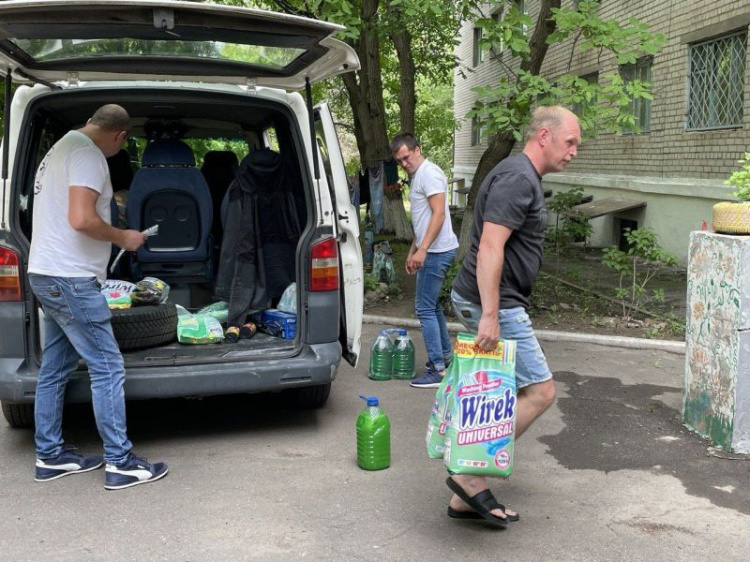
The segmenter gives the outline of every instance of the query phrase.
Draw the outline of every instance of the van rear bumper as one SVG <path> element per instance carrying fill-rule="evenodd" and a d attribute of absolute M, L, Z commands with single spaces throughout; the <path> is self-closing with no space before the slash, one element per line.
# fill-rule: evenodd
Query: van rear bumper
<path fill-rule="evenodd" d="M 341 356 L 341 348 L 338 342 L 305 345 L 299 354 L 291 358 L 216 363 L 193 365 L 136 367 L 126 369 L 125 392 L 126 399 L 130 400 L 254 393 L 325 384 L 335 379 Z M 0 400 L 15 403 L 33 403 L 36 385 L 36 372 L 30 372 L 22 360 L 0 359 Z M 66 402 L 91 402 L 89 378 L 86 372 L 78 371 L 72 375 L 66 390 Z"/>

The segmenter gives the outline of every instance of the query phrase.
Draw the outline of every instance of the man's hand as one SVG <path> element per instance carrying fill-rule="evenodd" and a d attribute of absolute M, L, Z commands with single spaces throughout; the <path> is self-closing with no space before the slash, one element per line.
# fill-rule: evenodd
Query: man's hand
<path fill-rule="evenodd" d="M 491 315 L 487 315 L 483 314 L 479 320 L 477 335 L 475 339 L 475 344 L 485 351 L 490 351 L 495 349 L 500 338 L 499 320 L 497 314 Z"/>
<path fill-rule="evenodd" d="M 121 248 L 128 251 L 135 251 L 146 241 L 146 236 L 137 230 L 127 229 L 129 230 L 122 230 L 122 239 L 120 245 Z"/>
<path fill-rule="evenodd" d="M 408 274 L 416 274 L 418 270 L 422 267 L 426 258 L 426 251 L 420 248 L 416 252 L 412 253 L 407 257 L 406 264 L 406 270 Z"/>

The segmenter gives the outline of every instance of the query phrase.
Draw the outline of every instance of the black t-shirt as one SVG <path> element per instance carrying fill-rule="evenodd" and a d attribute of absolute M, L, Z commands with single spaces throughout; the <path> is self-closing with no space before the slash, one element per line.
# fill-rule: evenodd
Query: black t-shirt
<path fill-rule="evenodd" d="M 453 285 L 456 292 L 471 302 L 481 305 L 476 276 L 477 254 L 485 221 L 507 227 L 513 231 L 505 246 L 504 253 L 504 263 L 500 286 L 500 309 L 507 309 L 520 306 L 528 310 L 532 285 L 538 274 L 542 263 L 544 232 L 547 225 L 547 216 L 540 176 L 527 156 L 522 153 L 507 157 L 496 166 L 485 179 L 480 187 L 475 205 L 471 245 Z"/>

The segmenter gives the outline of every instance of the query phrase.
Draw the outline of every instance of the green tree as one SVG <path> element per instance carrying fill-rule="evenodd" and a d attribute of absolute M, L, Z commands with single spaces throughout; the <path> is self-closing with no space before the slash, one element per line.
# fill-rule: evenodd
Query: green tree
<path fill-rule="evenodd" d="M 361 66 L 359 71 L 342 75 L 324 88 L 335 95 L 326 98 L 340 101 L 342 94 L 346 96 L 348 111 L 339 111 L 334 100 L 335 113 L 339 119 L 346 114 L 351 116 L 351 130 L 355 134 L 361 167 L 372 165 L 391 157 L 388 145 L 389 136 L 398 131 L 412 131 L 422 136 L 417 118 L 417 93 L 451 83 L 457 30 L 462 16 L 467 13 L 467 4 L 446 0 L 271 0 L 257 2 L 246 0 L 224 0 L 230 4 L 269 8 L 296 15 L 336 22 L 347 26 L 338 38 L 349 44 L 358 54 Z M 386 224 L 391 224 L 397 238 L 411 240 L 413 233 L 407 219 L 402 199 L 385 199 Z M 438 135 L 432 130 L 429 138 L 443 143 L 447 135 Z M 395 105 L 385 103 L 390 96 L 395 96 Z M 453 131 L 452 122 L 447 131 Z M 431 84 L 421 86 L 425 80 Z"/>
<path fill-rule="evenodd" d="M 576 8 L 561 8 L 561 0 L 540 0 L 539 13 L 533 32 L 527 33 L 533 21 L 511 4 L 500 19 L 486 17 L 476 5 L 471 6 L 480 15 L 475 24 L 483 29 L 483 44 L 485 48 L 507 49 L 521 61 L 517 68 L 506 67 L 496 83 L 477 88 L 478 100 L 467 118 L 477 117 L 490 139 L 489 145 L 481 157 L 472 182 L 460 235 L 459 259 L 468 250 L 475 201 L 481 183 L 494 166 L 510 154 L 515 144 L 521 140 L 522 131 L 534 105 L 558 104 L 583 107 L 581 124 L 584 136 L 595 136 L 597 131 L 606 130 L 610 131 L 637 130 L 631 108 L 633 99 L 651 99 L 650 84 L 637 80 L 625 83 L 617 73 L 605 74 L 599 83 L 590 83 L 569 72 L 575 53 L 589 51 L 613 54 L 619 64 L 633 63 L 641 56 L 655 54 L 665 42 L 663 35 L 650 33 L 646 25 L 633 18 L 625 22 L 603 19 L 597 14 L 598 2 L 593 0 L 581 0 Z M 565 43 L 570 52 L 567 72 L 551 81 L 539 74 L 550 45 Z"/>

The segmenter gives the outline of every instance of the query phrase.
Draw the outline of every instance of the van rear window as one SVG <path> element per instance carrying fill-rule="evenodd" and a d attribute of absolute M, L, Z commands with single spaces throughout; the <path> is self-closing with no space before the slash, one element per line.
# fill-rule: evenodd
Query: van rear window
<path fill-rule="evenodd" d="M 152 57 L 162 59 L 166 57 L 185 59 L 211 60 L 247 63 L 272 69 L 282 69 L 290 64 L 305 51 L 304 49 L 209 41 L 162 40 L 108 38 L 106 39 L 17 39 L 12 41 L 16 46 L 37 62 L 49 62 L 79 58 L 116 57 Z"/>

